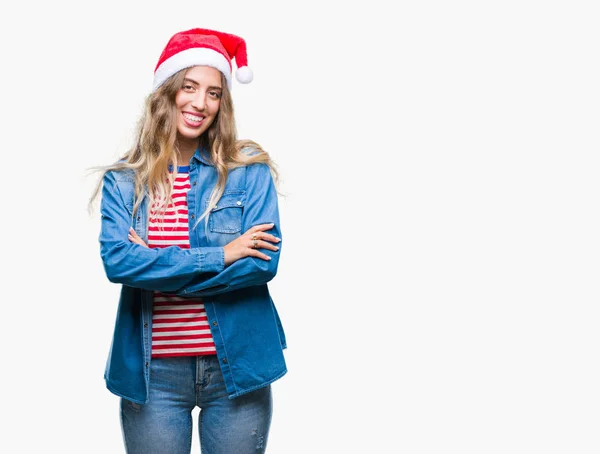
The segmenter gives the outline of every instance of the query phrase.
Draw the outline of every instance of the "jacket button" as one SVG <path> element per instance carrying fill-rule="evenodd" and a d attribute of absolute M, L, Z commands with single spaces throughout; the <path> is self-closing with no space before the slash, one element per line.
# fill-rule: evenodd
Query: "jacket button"
<path fill-rule="evenodd" d="M 195 217 L 195 215 L 193 214 L 191 214 L 191 218 L 194 219 Z"/>
<path fill-rule="evenodd" d="M 226 358 L 224 358 L 222 362 L 225 364 L 229 363 L 228 362 Z"/>
<path fill-rule="evenodd" d="M 213 321 L 212 324 L 213 326 L 217 326 L 217 321 Z"/>
<path fill-rule="evenodd" d="M 148 327 L 148 323 L 146 321 L 144 324 L 144 328 L 147 328 Z"/>
<path fill-rule="evenodd" d="M 197 182 L 195 180 L 193 183 L 193 186 L 196 186 Z"/>
<path fill-rule="evenodd" d="M 240 205 L 241 207 L 242 203 L 241 201 L 237 201 L 236 203 L 239 207 Z"/>
<path fill-rule="evenodd" d="M 137 221 L 140 221 L 141 217 L 139 215 L 137 218 Z"/>
<path fill-rule="evenodd" d="M 145 367 L 148 367 L 149 365 L 149 364 L 147 361 L 145 364 Z"/>

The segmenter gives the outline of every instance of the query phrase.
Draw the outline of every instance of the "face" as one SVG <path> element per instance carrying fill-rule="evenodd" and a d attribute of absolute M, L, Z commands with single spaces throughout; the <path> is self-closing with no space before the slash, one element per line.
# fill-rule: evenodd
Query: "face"
<path fill-rule="evenodd" d="M 205 66 L 196 66 L 187 70 L 182 86 L 178 91 L 175 98 L 177 121 L 178 138 L 179 142 L 195 142 L 205 132 L 215 119 L 219 110 L 222 93 L 221 74 L 217 69 Z"/>

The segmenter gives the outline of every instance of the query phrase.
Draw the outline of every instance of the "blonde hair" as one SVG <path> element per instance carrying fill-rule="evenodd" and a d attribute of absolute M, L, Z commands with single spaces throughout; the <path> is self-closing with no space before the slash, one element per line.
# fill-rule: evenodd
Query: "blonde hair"
<path fill-rule="evenodd" d="M 133 146 L 115 163 L 109 165 L 94 167 L 91 171 L 100 171 L 101 175 L 88 203 L 90 211 L 100 192 L 104 175 L 109 171 L 129 169 L 134 170 L 135 180 L 134 214 L 136 212 L 147 190 L 152 206 L 163 214 L 171 200 L 173 182 L 175 178 L 178 164 L 176 111 L 175 98 L 178 91 L 182 86 L 187 67 L 172 76 L 154 92 L 147 96 L 143 113 L 138 121 L 136 139 Z M 231 169 L 256 163 L 263 163 L 268 165 L 277 185 L 279 177 L 276 166 L 267 152 L 255 142 L 250 140 L 238 140 L 232 98 L 225 78 L 221 73 L 222 85 L 222 94 L 219 111 L 214 121 L 198 140 L 201 149 L 208 150 L 210 159 L 217 172 L 217 182 L 211 194 L 208 206 L 198 220 L 205 218 L 218 202 L 223 193 L 228 174 Z M 169 172 L 170 165 L 174 172 Z"/>

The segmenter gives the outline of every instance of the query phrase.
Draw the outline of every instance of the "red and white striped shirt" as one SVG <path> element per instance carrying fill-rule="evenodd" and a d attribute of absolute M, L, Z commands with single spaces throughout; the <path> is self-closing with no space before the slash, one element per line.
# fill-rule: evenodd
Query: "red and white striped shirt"
<path fill-rule="evenodd" d="M 158 292 L 154 292 L 154 297 L 152 325 L 152 357 L 209 355 L 217 354 L 203 303 L 200 298 L 185 298 L 168 295 Z M 190 249 L 189 236 L 187 193 L 191 188 L 189 177 L 189 166 L 179 166 L 173 188 L 172 201 L 164 212 L 162 220 L 160 215 L 152 210 L 149 217 L 148 236 L 148 247 L 153 248 L 160 248 L 175 246 L 186 249 Z"/>

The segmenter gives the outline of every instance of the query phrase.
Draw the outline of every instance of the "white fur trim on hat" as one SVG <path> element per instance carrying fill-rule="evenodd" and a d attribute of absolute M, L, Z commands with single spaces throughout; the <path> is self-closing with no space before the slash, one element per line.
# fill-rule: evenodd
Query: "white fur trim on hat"
<path fill-rule="evenodd" d="M 191 48 L 182 51 L 172 56 L 163 62 L 156 70 L 154 75 L 153 92 L 157 89 L 171 76 L 181 70 L 187 68 L 194 66 L 209 66 L 218 70 L 223 73 L 227 81 L 228 87 L 232 88 L 231 71 L 231 67 L 229 62 L 221 53 L 209 48 Z"/>

